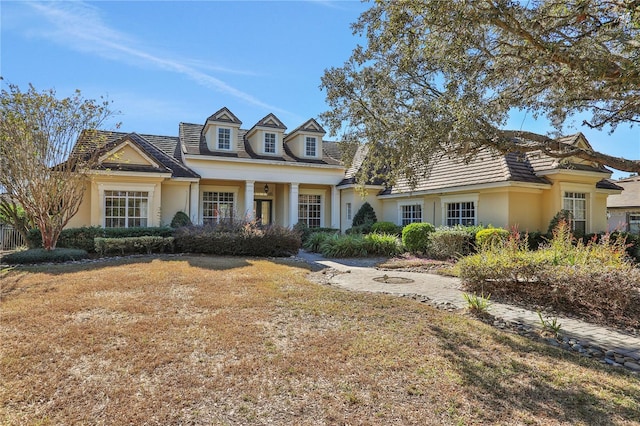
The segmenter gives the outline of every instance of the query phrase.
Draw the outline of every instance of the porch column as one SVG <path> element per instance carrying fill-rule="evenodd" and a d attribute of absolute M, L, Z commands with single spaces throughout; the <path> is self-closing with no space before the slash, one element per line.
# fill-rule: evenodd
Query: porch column
<path fill-rule="evenodd" d="M 255 181 L 250 181 L 246 180 L 245 183 L 245 217 L 247 221 L 252 221 L 254 218 L 253 206 L 254 198 L 254 191 Z"/>
<path fill-rule="evenodd" d="M 290 183 L 289 202 L 289 226 L 292 227 L 297 224 L 299 219 L 298 214 L 298 207 L 299 187 L 299 183 Z"/>
<path fill-rule="evenodd" d="M 331 186 L 331 227 L 335 229 L 340 229 L 340 193 L 336 186 Z"/>
<path fill-rule="evenodd" d="M 200 224 L 199 207 L 199 182 L 194 182 L 190 184 L 190 189 L 189 212 L 189 216 L 193 224 Z"/>

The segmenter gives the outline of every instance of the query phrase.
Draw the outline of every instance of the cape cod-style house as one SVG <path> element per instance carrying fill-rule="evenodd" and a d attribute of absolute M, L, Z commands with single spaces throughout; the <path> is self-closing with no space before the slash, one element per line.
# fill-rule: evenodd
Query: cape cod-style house
<path fill-rule="evenodd" d="M 379 220 L 403 225 L 418 221 L 429 222 L 436 225 L 479 224 L 544 231 L 557 210 L 568 209 L 574 213 L 576 227 L 584 233 L 603 231 L 607 228 L 606 204 L 608 195 L 617 194 L 623 189 L 607 180 L 612 172 L 597 164 L 574 159 L 559 161 L 539 152 L 505 155 L 486 149 L 468 163 L 457 158 L 442 156 L 423 169 L 416 187 L 401 179 L 391 188 L 376 182 L 366 185 L 365 193 L 358 189 L 355 179 L 360 162 L 356 158 L 348 170 L 341 161 L 338 143 L 324 141 L 325 132 L 316 120 L 310 119 L 291 131 L 272 113 L 250 126 L 246 126 L 226 107 L 207 118 L 203 124 L 179 123 L 178 136 L 164 136 L 117 132 L 93 132 L 90 139 L 86 134 L 78 139 L 76 150 L 99 149 L 100 165 L 90 174 L 81 208 L 67 227 L 89 226 L 120 227 L 167 225 L 178 211 L 186 213 L 194 223 L 209 223 L 232 217 L 291 227 L 301 221 L 312 227 L 350 228 L 353 216 L 365 201 L 373 206 Z M 581 133 L 562 140 L 588 148 L 588 142 Z"/>

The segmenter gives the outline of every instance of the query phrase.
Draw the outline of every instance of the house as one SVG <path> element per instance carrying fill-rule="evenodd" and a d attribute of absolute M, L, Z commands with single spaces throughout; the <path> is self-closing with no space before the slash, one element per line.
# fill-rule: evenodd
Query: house
<path fill-rule="evenodd" d="M 391 187 L 373 179 L 361 189 L 356 182 L 365 151 L 360 150 L 348 170 L 342 163 L 337 143 L 324 141 L 325 132 L 315 119 L 310 119 L 291 131 L 272 113 L 247 128 L 228 108 L 222 108 L 200 124 L 180 123 L 178 137 L 116 132 L 101 132 L 82 135 L 76 145 L 76 152 L 99 149 L 100 164 L 90 175 L 80 210 L 67 227 L 89 225 L 111 227 L 155 226 L 169 224 L 177 211 L 185 212 L 194 223 L 213 223 L 229 218 L 256 220 L 263 224 L 293 225 L 301 221 L 312 227 L 350 228 L 353 216 L 366 200 L 375 208 L 378 219 L 402 225 L 418 221 L 430 222 L 436 225 L 480 224 L 545 231 L 550 220 L 561 208 L 573 211 L 577 230 L 587 233 L 606 230 L 606 201 L 608 196 L 619 193 L 621 188 L 607 180 L 612 173 L 598 164 L 578 160 L 558 161 L 539 152 L 500 154 L 487 148 L 469 162 L 443 155 L 431 161 L 429 168 L 417 165 L 420 175 L 416 186 L 411 187 L 407 179 L 400 179 Z M 590 147 L 583 134 L 563 138 L 564 142 Z"/>
<path fill-rule="evenodd" d="M 640 176 L 636 175 L 616 181 L 615 184 L 623 188 L 622 192 L 618 194 L 612 195 L 607 199 L 607 205 L 608 227 L 609 231 L 620 230 L 633 233 L 640 234 Z"/>

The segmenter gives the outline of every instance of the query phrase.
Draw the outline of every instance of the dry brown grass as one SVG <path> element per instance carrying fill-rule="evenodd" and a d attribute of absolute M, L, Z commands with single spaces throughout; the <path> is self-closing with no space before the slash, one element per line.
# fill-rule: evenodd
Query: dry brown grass
<path fill-rule="evenodd" d="M 179 257 L 98 263 L 88 266 L 54 266 L 12 271 L 2 277 L 0 331 L 0 424 L 472 424 L 637 424 L 640 417 L 640 380 L 629 373 L 600 367 L 592 362 L 489 327 L 465 316 L 441 312 L 407 299 L 342 291 L 308 282 L 304 266 L 264 260 L 203 257 Z"/>

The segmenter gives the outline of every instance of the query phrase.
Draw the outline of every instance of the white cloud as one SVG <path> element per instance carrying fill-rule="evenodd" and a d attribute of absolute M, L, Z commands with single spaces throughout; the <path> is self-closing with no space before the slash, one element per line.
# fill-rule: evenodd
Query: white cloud
<path fill-rule="evenodd" d="M 202 86 L 212 90 L 230 95 L 247 103 L 274 112 L 289 114 L 286 110 L 268 104 L 212 75 L 200 70 L 205 69 L 221 72 L 248 75 L 251 73 L 210 65 L 205 65 L 195 60 L 174 57 L 166 53 L 162 54 L 150 53 L 140 46 L 140 42 L 130 35 L 117 30 L 104 23 L 98 7 L 82 2 L 61 2 L 45 3 L 27 2 L 30 7 L 48 22 L 49 26 L 31 30 L 31 34 L 45 38 L 72 49 L 140 67 L 149 65 L 185 76 Z"/>

